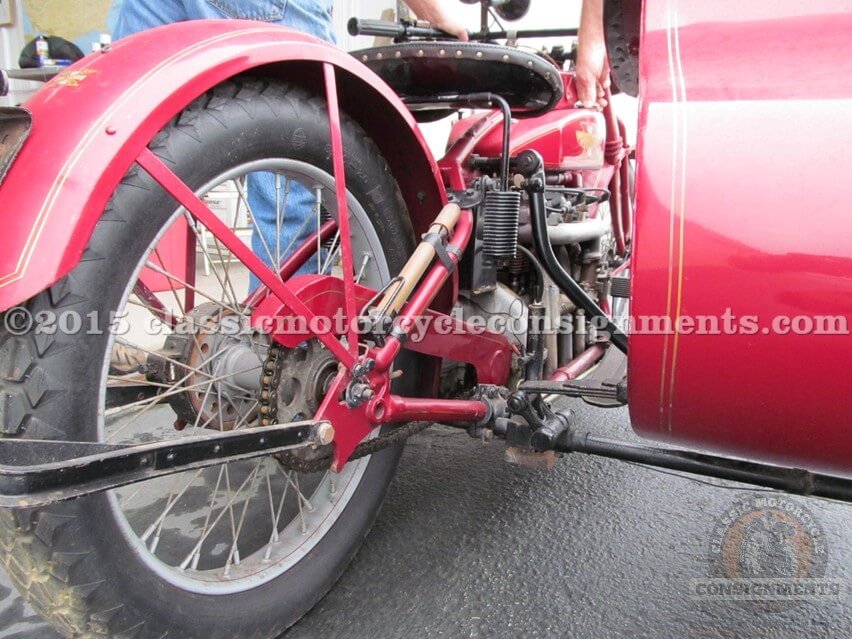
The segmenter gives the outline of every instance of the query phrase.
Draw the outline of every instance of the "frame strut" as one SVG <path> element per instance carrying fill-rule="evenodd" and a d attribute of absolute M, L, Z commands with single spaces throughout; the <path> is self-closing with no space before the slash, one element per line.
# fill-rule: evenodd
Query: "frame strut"
<path fill-rule="evenodd" d="M 209 229 L 214 236 L 253 273 L 270 291 L 296 314 L 304 317 L 309 325 L 316 316 L 241 239 L 237 237 L 225 223 L 215 215 L 195 193 L 149 149 L 145 147 L 137 158 L 139 165 L 197 220 Z M 351 369 L 356 360 L 355 355 L 331 334 L 323 333 L 315 335 L 335 356 L 346 367 Z"/>
<path fill-rule="evenodd" d="M 323 68 L 331 142 L 340 236 L 342 271 L 342 277 L 344 288 L 344 302 L 347 324 L 347 338 L 349 351 L 354 359 L 358 353 L 358 341 L 354 319 L 357 315 L 355 295 L 354 266 L 347 199 L 345 168 L 336 81 L 334 66 L 324 62 Z"/>

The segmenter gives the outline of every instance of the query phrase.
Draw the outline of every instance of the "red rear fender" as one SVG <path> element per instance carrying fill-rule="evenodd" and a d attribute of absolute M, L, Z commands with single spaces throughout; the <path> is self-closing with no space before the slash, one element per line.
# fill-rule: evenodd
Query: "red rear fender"
<path fill-rule="evenodd" d="M 341 108 L 357 121 L 379 146 L 402 190 L 417 234 L 424 232 L 446 198 L 435 163 L 412 117 L 391 90 L 374 74 L 345 52 L 304 34 L 262 23 L 219 20 L 184 22 L 144 32 L 118 42 L 107 53 L 91 54 L 51 81 L 26 104 L 33 116 L 33 129 L 0 188 L 3 246 L 0 252 L 0 311 L 21 303 L 67 274 L 79 261 L 93 229 L 116 186 L 149 140 L 177 113 L 205 91 L 231 77 L 252 70 L 322 92 L 321 62 L 336 66 Z"/>

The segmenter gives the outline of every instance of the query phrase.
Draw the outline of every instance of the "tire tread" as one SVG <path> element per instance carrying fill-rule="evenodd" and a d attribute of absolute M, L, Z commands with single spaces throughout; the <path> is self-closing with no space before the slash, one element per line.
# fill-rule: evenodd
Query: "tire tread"
<path fill-rule="evenodd" d="M 77 502 L 66 502 L 37 510 L 0 510 L 0 562 L 20 595 L 61 634 L 74 639 L 99 639 L 105 637 L 160 639 L 172 635 L 167 620 L 147 619 L 110 588 L 109 575 L 102 574 L 90 535 L 79 520 Z M 62 437 L 63 430 L 43 421 L 36 410 L 47 401 L 61 401 L 70 391 L 50 378 L 50 361 L 72 346 L 57 336 L 33 331 L 25 335 L 14 335 L 0 331 L 0 429 L 4 436 L 55 439 Z M 296 86 L 249 77 L 229 80 L 208 91 L 185 108 L 151 142 L 148 147 L 163 160 L 173 165 L 168 144 L 173 135 L 187 135 L 201 142 L 198 124 L 204 114 L 227 128 L 224 111 L 234 100 L 251 116 L 253 108 L 270 108 L 276 114 L 289 107 L 298 115 L 307 108 L 316 113 L 325 111 L 325 101 Z M 77 283 L 75 275 L 80 269 L 96 268 L 106 252 L 97 242 L 97 227 L 134 222 L 110 201 L 99 220 L 83 259 L 70 274 L 28 301 L 25 307 L 33 314 L 43 310 L 56 311 L 87 301 L 85 288 Z M 389 169 L 377 146 L 364 133 L 363 140 L 373 161 L 381 168 L 383 178 L 370 193 L 399 192 Z M 123 178 L 118 188 L 150 189 L 146 174 L 135 164 Z M 343 113 L 343 123 L 361 130 Z M 403 222 L 414 237 L 406 215 Z M 399 197 L 400 212 L 406 207 Z"/>

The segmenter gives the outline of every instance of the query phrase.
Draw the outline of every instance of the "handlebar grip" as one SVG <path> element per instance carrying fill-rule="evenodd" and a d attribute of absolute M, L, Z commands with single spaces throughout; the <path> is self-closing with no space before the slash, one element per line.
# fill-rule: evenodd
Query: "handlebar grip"
<path fill-rule="evenodd" d="M 400 23 L 379 20 L 363 19 L 353 17 L 348 21 L 347 28 L 349 34 L 353 36 L 364 35 L 395 38 L 405 35 L 405 27 Z"/>

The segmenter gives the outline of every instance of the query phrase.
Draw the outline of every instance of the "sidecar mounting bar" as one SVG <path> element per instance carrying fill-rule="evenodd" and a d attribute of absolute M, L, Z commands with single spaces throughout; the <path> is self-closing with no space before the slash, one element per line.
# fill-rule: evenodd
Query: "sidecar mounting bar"
<path fill-rule="evenodd" d="M 249 459 L 329 442 L 333 434 L 330 423 L 325 421 L 302 421 L 259 428 L 188 437 L 145 444 L 115 445 L 100 443 L 13 439 L 0 439 L 0 507 L 17 508 L 38 507 L 163 476 L 225 463 Z"/>
<path fill-rule="evenodd" d="M 710 455 L 689 451 L 662 449 L 628 442 L 596 437 L 589 433 L 580 433 L 568 431 L 556 443 L 554 450 L 565 453 L 576 452 L 605 457 L 699 475 L 728 480 L 765 487 L 793 494 L 827 498 L 852 503 L 852 479 L 812 472 L 802 469 L 783 467 Z"/>

